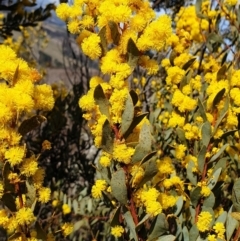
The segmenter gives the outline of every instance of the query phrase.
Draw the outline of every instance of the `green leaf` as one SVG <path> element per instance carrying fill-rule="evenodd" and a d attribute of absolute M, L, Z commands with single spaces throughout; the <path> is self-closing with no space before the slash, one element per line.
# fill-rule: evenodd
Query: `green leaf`
<path fill-rule="evenodd" d="M 218 180 L 222 170 L 222 168 L 218 168 L 214 173 L 213 175 L 209 180 L 207 184 L 210 189 L 212 190 L 217 183 Z"/>
<path fill-rule="evenodd" d="M 197 186 L 197 187 L 194 188 L 190 193 L 190 199 L 192 203 L 193 206 L 196 207 L 200 198 L 201 198 L 201 194 L 200 191 L 201 193 L 201 188 Z"/>
<path fill-rule="evenodd" d="M 99 166 L 98 168 L 100 173 L 101 173 L 101 177 L 105 180 L 106 180 L 108 184 L 110 184 L 111 176 L 111 172 L 109 167 L 104 167 L 100 165 Z"/>
<path fill-rule="evenodd" d="M 175 241 L 176 239 L 177 238 L 173 235 L 164 235 L 160 237 L 155 241 Z"/>
<path fill-rule="evenodd" d="M 144 170 L 144 175 L 141 181 L 137 186 L 140 187 L 146 183 L 146 182 L 150 180 L 157 174 L 158 170 L 158 168 L 156 162 L 156 158 L 155 156 L 150 159 L 150 160 L 146 162 L 142 165 L 141 166 Z"/>
<path fill-rule="evenodd" d="M 164 133 L 164 139 L 165 141 L 169 139 L 168 138 L 172 135 L 173 131 L 173 128 L 171 128 L 167 129 L 166 131 L 164 131 L 163 135 Z"/>
<path fill-rule="evenodd" d="M 219 81 L 223 79 L 226 79 L 227 66 L 224 64 L 224 66 L 223 64 L 219 70 L 218 69 L 217 76 L 217 81 Z"/>
<path fill-rule="evenodd" d="M 119 218 L 120 216 L 121 206 L 119 206 L 113 211 L 113 215 L 112 218 L 110 222 L 112 227 L 115 226 L 119 225 L 120 223 Z"/>
<path fill-rule="evenodd" d="M 189 69 L 186 73 L 182 79 L 180 83 L 180 85 L 179 89 L 182 90 L 184 86 L 188 84 L 191 78 L 193 73 L 192 69 Z"/>
<path fill-rule="evenodd" d="M 176 133 L 180 141 L 181 142 L 185 144 L 187 147 L 187 144 L 185 136 L 185 131 L 184 130 L 180 128 L 176 128 Z"/>
<path fill-rule="evenodd" d="M 231 216 L 232 211 L 232 207 L 234 206 L 232 206 L 229 211 L 227 216 L 226 227 L 226 231 L 227 241 L 230 241 L 235 229 L 236 229 L 237 225 L 238 225 L 238 221 Z"/>
<path fill-rule="evenodd" d="M 207 207 L 213 208 L 213 207 L 215 203 L 215 197 L 213 193 L 211 191 L 211 194 L 207 197 L 204 199 L 203 205 Z"/>
<path fill-rule="evenodd" d="M 105 26 L 102 28 L 101 29 L 98 34 L 100 38 L 101 42 L 100 42 L 102 49 L 103 55 L 105 55 L 107 53 L 108 49 L 107 45 L 106 30 L 106 26 Z"/>
<path fill-rule="evenodd" d="M 168 225 L 165 214 L 161 213 L 162 214 L 157 215 L 157 217 L 155 217 L 151 225 L 149 232 L 148 241 L 152 241 L 159 237 L 168 231 Z"/>
<path fill-rule="evenodd" d="M 148 154 L 141 160 L 140 165 L 141 165 L 153 157 L 154 157 L 157 152 L 158 151 L 154 151 Z"/>
<path fill-rule="evenodd" d="M 171 65 L 174 66 L 174 60 L 177 56 L 178 55 L 176 51 L 172 50 L 170 54 L 169 59 Z"/>
<path fill-rule="evenodd" d="M 135 149 L 134 155 L 133 155 L 132 159 L 131 164 L 134 164 L 142 160 L 149 152 L 149 150 L 144 148 L 144 145 L 142 144 L 138 144 Z"/>
<path fill-rule="evenodd" d="M 220 156 L 225 150 L 229 145 L 228 143 L 224 145 L 223 145 L 217 153 L 213 156 L 211 158 L 209 161 L 209 163 L 210 163 L 218 159 Z"/>
<path fill-rule="evenodd" d="M 189 234 L 189 240 L 192 241 L 196 241 L 199 235 L 199 232 L 195 223 L 191 228 Z"/>
<path fill-rule="evenodd" d="M 198 185 L 197 184 L 197 175 L 195 173 L 194 174 L 192 170 L 195 166 L 195 164 L 191 159 L 188 163 L 187 168 L 187 177 L 194 186 Z"/>
<path fill-rule="evenodd" d="M 122 121 L 120 131 L 121 135 L 125 135 L 123 134 L 128 130 L 131 125 L 132 121 L 133 123 L 134 113 L 134 105 L 130 94 L 129 94 L 127 99 L 125 103 L 125 107 L 123 112 L 122 115 L 122 119 L 121 117 Z"/>
<path fill-rule="evenodd" d="M 34 202 L 36 198 L 36 188 L 27 181 L 25 182 L 27 190 L 26 198 L 26 202 L 27 206 L 30 206 L 28 207 L 32 206 L 32 205 Z"/>
<path fill-rule="evenodd" d="M 237 18 L 238 26 L 240 26 L 240 6 L 238 6 L 237 10 L 236 8 L 237 14 Z"/>
<path fill-rule="evenodd" d="M 202 136 L 202 141 L 203 145 L 207 147 L 211 138 L 211 125 L 207 120 L 202 126 L 201 130 Z"/>
<path fill-rule="evenodd" d="M 136 227 L 136 231 L 137 230 L 141 227 L 142 223 L 143 225 L 145 221 L 146 222 L 151 216 L 150 214 L 146 214 L 141 220 L 142 221 L 139 221 Z"/>
<path fill-rule="evenodd" d="M 221 137 L 221 139 L 227 138 L 229 136 L 233 136 L 236 131 L 238 131 L 238 129 L 234 129 L 236 130 L 231 130 L 224 133 Z"/>
<path fill-rule="evenodd" d="M 142 158 L 148 154 L 151 151 L 152 147 L 152 139 L 151 130 L 151 126 L 145 123 L 144 123 L 140 131 L 139 140 L 139 145 L 137 145 L 134 153 L 132 158 L 132 162 L 130 163 L 135 163 L 142 160 Z"/>
<path fill-rule="evenodd" d="M 210 213 L 212 217 L 212 220 L 210 224 L 210 228 L 214 225 L 215 221 L 215 215 L 213 209 L 209 207 L 203 206 L 202 207 L 202 211 L 205 211 Z"/>
<path fill-rule="evenodd" d="M 136 233 L 135 224 L 132 216 L 130 212 L 127 208 L 123 206 L 123 215 L 128 227 L 130 231 L 131 236 L 132 236 L 135 241 L 138 241 L 138 238 Z"/>
<path fill-rule="evenodd" d="M 37 237 L 37 239 L 46 240 L 47 238 L 47 234 L 46 233 L 40 225 L 38 221 L 36 221 L 35 224 L 35 230 L 37 233 L 36 239 Z"/>
<path fill-rule="evenodd" d="M 14 73 L 13 79 L 11 85 L 13 86 L 17 83 L 18 79 L 19 69 L 19 64 L 18 64 L 16 69 Z"/>
<path fill-rule="evenodd" d="M 184 201 L 183 202 L 183 197 L 181 196 L 179 196 L 178 200 L 177 198 L 176 207 L 177 207 L 175 212 L 174 213 L 177 217 L 180 213 L 182 209 Z"/>
<path fill-rule="evenodd" d="M 209 120 L 207 118 L 205 109 L 200 99 L 198 97 L 198 106 L 200 114 L 203 119 L 204 122 L 207 122 Z"/>
<path fill-rule="evenodd" d="M 102 86 L 100 84 L 96 86 L 94 92 L 94 98 L 96 105 L 100 106 L 99 107 L 99 111 L 100 109 L 101 114 L 105 115 L 108 119 L 110 118 L 109 111 L 109 102 L 104 93 Z"/>
<path fill-rule="evenodd" d="M 82 219 L 74 223 L 74 227 L 73 225 L 74 231 L 75 231 L 79 230 L 83 225 L 84 227 L 85 221 L 86 220 Z"/>
<path fill-rule="evenodd" d="M 108 210 L 112 209 L 116 208 L 115 207 L 112 202 L 113 197 L 112 196 L 112 195 L 105 191 L 102 192 L 104 203 L 107 207 L 108 208 L 110 209 Z M 84 203 L 83 209 L 81 213 L 85 213 L 85 205 Z M 102 213 L 104 217 L 103 210 L 102 212 Z"/>
<path fill-rule="evenodd" d="M 113 149 L 114 133 L 113 134 L 112 129 L 108 120 L 109 119 L 106 119 L 103 125 L 102 134 L 102 139 L 101 148 L 105 151 L 109 153 L 112 153 Z"/>
<path fill-rule="evenodd" d="M 130 134 L 131 134 L 133 130 L 144 118 L 144 117 L 148 115 L 148 113 L 144 113 L 142 114 L 141 114 L 137 116 L 134 117 L 132 122 L 130 126 L 123 136 L 125 140 Z"/>
<path fill-rule="evenodd" d="M 214 136 L 216 132 L 218 127 L 227 114 L 228 112 L 228 110 L 227 110 L 221 115 L 220 116 L 217 121 L 214 127 L 213 133 L 212 136 Z"/>
<path fill-rule="evenodd" d="M 200 151 L 197 158 L 198 164 L 198 168 L 201 173 L 203 172 L 204 168 L 205 160 L 205 156 L 207 152 L 207 149 L 205 145 L 204 145 Z"/>
<path fill-rule="evenodd" d="M 222 43 L 222 38 L 219 34 L 212 32 L 208 35 L 207 40 L 207 41 L 209 44 Z"/>
<path fill-rule="evenodd" d="M 226 52 L 223 57 L 221 61 L 221 66 L 223 66 L 227 59 L 227 57 L 229 53 L 229 51 L 226 51 Z"/>
<path fill-rule="evenodd" d="M 213 102 L 212 106 L 213 110 L 217 108 L 217 106 L 222 99 L 225 93 L 226 89 L 224 88 L 220 90 L 216 95 L 213 101 Z"/>
<path fill-rule="evenodd" d="M 185 225 L 182 230 L 183 236 L 183 240 L 186 241 L 190 241 L 189 237 L 189 233 L 187 228 Z"/>
<path fill-rule="evenodd" d="M 75 199 L 74 198 L 72 205 L 74 212 L 74 214 L 77 214 L 79 209 L 78 206 L 78 201 Z"/>
<path fill-rule="evenodd" d="M 220 214 L 220 215 L 217 219 L 215 223 L 220 222 L 224 224 L 225 224 L 225 223 L 227 219 L 227 215 L 228 215 L 226 211 L 225 211 Z"/>
<path fill-rule="evenodd" d="M 127 48 L 127 52 L 130 53 L 135 56 L 139 56 L 140 52 L 137 47 L 135 43 L 131 37 L 128 41 Z"/>
<path fill-rule="evenodd" d="M 132 70 L 134 70 L 134 69 L 137 65 L 139 58 L 139 51 L 135 43 L 132 38 L 130 38 L 127 45 L 127 59 L 128 63 Z"/>
<path fill-rule="evenodd" d="M 8 238 L 7 240 L 9 241 L 13 240 L 14 241 L 18 240 L 19 237 L 23 235 L 21 234 L 23 233 L 17 232 L 13 234 L 9 237 Z M 5 240 L 5 239 L 4 238 L 4 240 Z M 22 239 L 21 238 L 21 240 L 22 240 Z"/>
<path fill-rule="evenodd" d="M 220 168 L 225 169 L 227 165 L 227 161 L 229 160 L 229 157 L 225 157 L 220 159 L 219 159 L 215 165 L 214 166 L 213 172 L 214 171 L 215 172 L 218 168 L 222 167 Z"/>
<path fill-rule="evenodd" d="M 4 193 L 1 199 L 1 200 L 5 206 L 7 206 L 11 212 L 16 212 L 17 210 L 14 196 L 10 193 Z M 17 198 L 19 198 L 18 196 Z"/>
<path fill-rule="evenodd" d="M 120 38 L 121 35 L 120 35 L 119 31 L 118 26 L 115 22 L 111 21 L 109 21 L 108 24 L 110 28 L 111 32 L 111 36 L 114 44 L 117 45 L 118 45 Z"/>
<path fill-rule="evenodd" d="M 138 94 L 133 90 L 132 89 L 129 93 L 132 99 L 132 100 L 134 106 L 137 104 L 138 100 Z"/>
<path fill-rule="evenodd" d="M 237 179 L 234 183 L 232 191 L 232 199 L 233 205 L 236 211 L 239 212 L 240 212 L 240 179 Z"/>
<path fill-rule="evenodd" d="M 182 69 L 186 71 L 190 66 L 191 68 L 191 65 L 195 62 L 196 58 L 193 58 L 189 60 L 183 65 Z"/>
<path fill-rule="evenodd" d="M 46 117 L 45 117 L 41 115 L 37 115 L 35 116 L 34 116 L 28 119 L 23 121 L 19 127 L 18 130 L 19 133 L 23 136 L 32 130 L 39 126 L 45 121 L 46 121 Z"/>
<path fill-rule="evenodd" d="M 127 194 L 126 177 L 125 172 L 123 169 L 119 169 L 119 170 L 115 172 L 112 174 L 111 185 L 112 195 L 122 204 L 127 204 L 128 200 Z"/>

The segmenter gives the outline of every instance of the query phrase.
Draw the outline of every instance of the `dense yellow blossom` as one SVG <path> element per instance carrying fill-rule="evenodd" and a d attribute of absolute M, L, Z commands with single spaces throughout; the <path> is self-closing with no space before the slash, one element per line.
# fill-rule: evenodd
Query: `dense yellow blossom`
<path fill-rule="evenodd" d="M 237 4 L 239 2 L 236 0 L 225 0 L 224 3 L 228 5 L 233 6 Z"/>
<path fill-rule="evenodd" d="M 74 34 L 78 34 L 80 31 L 80 21 L 76 19 L 73 20 L 68 23 L 68 29 L 70 33 Z"/>
<path fill-rule="evenodd" d="M 18 196 L 15 200 L 15 203 L 18 211 L 20 208 L 22 208 L 20 203 L 20 199 Z M 26 206 L 26 196 L 24 193 L 21 198 L 22 198 L 23 206 Z"/>
<path fill-rule="evenodd" d="M 70 223 L 64 223 L 61 228 L 62 232 L 64 236 L 65 237 L 69 235 L 73 232 L 73 225 Z"/>
<path fill-rule="evenodd" d="M 164 47 L 166 43 L 166 40 L 170 37 L 172 33 L 171 24 L 171 19 L 166 15 L 161 15 L 157 20 L 150 23 L 145 29 L 143 33 L 140 37 L 137 42 L 137 46 L 141 51 L 145 51 L 151 49 L 158 50 L 156 51 L 161 51 Z"/>
<path fill-rule="evenodd" d="M 38 168 L 37 170 L 32 177 L 34 182 L 34 186 L 37 188 L 43 187 L 42 186 L 44 178 L 45 172 L 43 168 Z"/>
<path fill-rule="evenodd" d="M 23 147 L 13 147 L 11 148 L 5 152 L 5 157 L 9 162 L 12 166 L 14 166 L 21 163 L 22 162 L 25 155 L 25 148 Z"/>
<path fill-rule="evenodd" d="M 160 193 L 159 197 L 158 198 L 159 202 L 160 202 L 163 209 L 165 210 L 169 208 L 174 207 L 177 201 L 178 197 L 175 197 L 175 196 L 163 193 Z"/>
<path fill-rule="evenodd" d="M 4 227 L 5 228 L 6 228 L 9 220 L 8 215 L 6 210 L 2 209 L 1 211 L 0 209 L 0 225 Z"/>
<path fill-rule="evenodd" d="M 58 17 L 64 21 L 66 21 L 68 18 L 70 14 L 70 6 L 66 3 L 61 3 L 56 10 L 56 13 Z"/>
<path fill-rule="evenodd" d="M 28 225 L 32 223 L 34 220 L 35 222 L 35 217 L 31 209 L 32 208 L 28 208 L 24 207 L 20 209 L 16 214 L 16 219 L 19 225 L 23 225 L 27 224 Z"/>
<path fill-rule="evenodd" d="M 101 41 L 99 36 L 96 34 L 91 34 L 89 37 L 85 38 L 84 39 L 81 45 L 82 49 L 83 52 L 92 59 L 98 59 L 96 58 L 100 57 L 101 53 L 100 41 Z"/>
<path fill-rule="evenodd" d="M 71 209 L 68 204 L 63 204 L 62 207 L 63 214 L 66 215 L 70 213 L 71 213 Z"/>
<path fill-rule="evenodd" d="M 21 167 L 20 166 L 21 173 L 28 177 L 29 177 L 35 174 L 38 168 L 38 164 L 37 160 L 33 155 L 32 157 L 24 159 L 24 160 Z"/>
<path fill-rule="evenodd" d="M 142 167 L 135 165 L 133 166 L 132 167 L 130 172 L 133 178 L 132 179 L 132 186 L 134 187 L 138 184 L 139 184 L 142 179 L 144 175 L 144 169 Z"/>
<path fill-rule="evenodd" d="M 207 236 L 208 241 L 217 241 L 216 235 L 212 234 L 211 234 Z"/>
<path fill-rule="evenodd" d="M 200 188 L 201 186 L 201 192 L 200 192 L 203 197 L 208 197 L 211 193 L 211 189 L 207 186 L 206 182 L 200 182 L 197 184 Z"/>
<path fill-rule="evenodd" d="M 127 145 L 123 143 L 124 144 L 117 144 L 114 146 L 113 155 L 113 159 L 117 160 L 118 162 L 122 162 L 126 164 L 129 164 L 131 162 L 131 158 L 135 151 L 135 149 L 131 147 L 127 147 Z"/>
<path fill-rule="evenodd" d="M 185 146 L 181 144 L 179 145 L 175 148 L 175 155 L 177 159 L 181 159 L 184 158 L 185 154 L 186 149 L 187 150 L 186 146 Z"/>
<path fill-rule="evenodd" d="M 219 239 L 223 239 L 225 238 L 224 235 L 226 231 L 224 224 L 220 222 L 217 222 L 213 227 L 214 230 L 216 234 Z"/>
<path fill-rule="evenodd" d="M 102 196 L 102 191 L 106 190 L 107 186 L 107 184 L 105 180 L 99 180 L 101 179 L 97 180 L 96 179 L 95 186 L 94 184 L 91 191 L 93 198 L 101 198 Z"/>
<path fill-rule="evenodd" d="M 34 97 L 35 107 L 36 109 L 49 111 L 50 110 L 53 108 L 54 104 L 53 92 L 51 86 L 47 85 L 48 84 L 45 84 L 41 85 L 37 85 L 34 90 Z"/>
<path fill-rule="evenodd" d="M 93 96 L 93 91 L 90 90 L 86 95 L 82 96 L 82 98 L 80 98 L 79 103 L 80 108 L 81 108 L 86 111 L 90 111 L 96 108 L 94 107 L 96 106 L 95 103 Z"/>
<path fill-rule="evenodd" d="M 157 201 L 147 201 L 146 206 L 146 212 L 152 216 L 155 216 L 161 213 L 162 212 L 162 208 L 161 204 Z"/>
<path fill-rule="evenodd" d="M 180 112 L 191 111 L 197 106 L 197 101 L 193 99 L 188 96 L 184 95 L 178 88 L 177 91 L 176 89 L 173 95 L 172 102 L 172 104 L 177 107 Z"/>
<path fill-rule="evenodd" d="M 128 89 L 126 88 L 124 88 L 120 90 L 116 89 L 115 88 L 109 100 L 111 107 L 111 116 L 113 123 L 121 123 L 121 121 L 122 113 L 125 107 L 125 102 L 128 96 Z"/>
<path fill-rule="evenodd" d="M 177 84 L 179 84 L 181 81 L 184 75 L 185 75 L 185 71 L 179 67 L 177 66 L 173 66 L 175 67 L 169 67 L 167 70 L 167 76 L 166 81 L 168 85 Z"/>
<path fill-rule="evenodd" d="M 199 214 L 198 219 L 196 224 L 199 231 L 202 232 L 208 231 L 210 229 L 210 225 L 212 221 L 212 216 L 209 212 L 205 211 L 203 211 Z"/>
<path fill-rule="evenodd" d="M 50 200 L 51 194 L 51 190 L 48 188 L 43 187 L 39 189 L 38 192 L 38 197 L 39 195 L 38 200 L 42 203 L 46 203 Z"/>
<path fill-rule="evenodd" d="M 111 227 L 111 234 L 117 238 L 121 237 L 124 232 L 124 228 L 122 226 L 116 225 L 118 226 Z"/>
<path fill-rule="evenodd" d="M 166 156 L 162 159 L 164 160 L 157 160 L 157 164 L 158 168 L 160 174 L 164 175 L 168 175 L 173 173 L 174 169 L 171 158 Z"/>
<path fill-rule="evenodd" d="M 103 152 L 101 156 L 99 161 L 100 163 L 103 167 L 107 167 L 110 166 L 111 162 L 111 155 L 105 152 Z"/>

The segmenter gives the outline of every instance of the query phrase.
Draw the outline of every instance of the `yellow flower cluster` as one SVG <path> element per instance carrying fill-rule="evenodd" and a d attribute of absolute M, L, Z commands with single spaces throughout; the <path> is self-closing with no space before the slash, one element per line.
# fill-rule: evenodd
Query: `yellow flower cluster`
<path fill-rule="evenodd" d="M 107 184 L 105 180 L 99 180 L 101 179 L 97 180 L 96 179 L 95 185 L 93 185 L 92 189 L 91 193 L 92 191 L 92 196 L 95 198 L 101 198 L 102 196 L 102 191 L 105 191 L 107 187 Z"/>
<path fill-rule="evenodd" d="M 22 227 L 30 227 L 36 219 L 33 212 L 32 206 L 35 200 L 41 203 L 47 203 L 50 199 L 51 192 L 49 188 L 43 187 L 44 169 L 38 167 L 38 157 L 28 152 L 26 146 L 22 142 L 22 135 L 26 134 L 31 126 L 31 119 L 25 120 L 26 122 L 29 121 L 27 128 L 21 126 L 21 121 L 26 119 L 26 112 L 30 117 L 36 111 L 42 110 L 47 111 L 51 110 L 54 105 L 53 91 L 50 86 L 45 84 L 39 85 L 35 84 L 42 78 L 36 69 L 31 68 L 23 59 L 17 57 L 14 51 L 9 47 L 4 45 L 0 45 L 0 50 L 1 56 L 0 63 L 0 76 L 1 80 L 0 87 L 0 126 L 1 124 L 0 137 L 1 141 L 0 146 L 0 154 L 2 162 L 5 166 L 9 166 L 7 173 L 3 168 L 3 174 L 9 184 L 5 185 L 6 183 L 0 185 L 0 197 L 5 193 L 11 193 L 15 200 L 16 210 L 10 210 L 9 212 L 4 209 L 0 210 L 1 214 L 1 225 L 11 234 L 17 230 L 23 230 Z M 20 188 L 21 183 L 26 183 L 26 187 L 29 192 L 23 194 Z M 14 186 L 14 191 L 9 189 L 10 185 Z M 31 179 L 31 185 L 29 181 Z"/>
<path fill-rule="evenodd" d="M 140 198 L 141 202 L 141 204 L 145 206 L 146 210 L 147 213 L 153 216 L 155 216 L 162 212 L 162 207 L 159 201 L 158 202 L 158 198 L 160 194 L 158 190 L 154 188 L 150 188 L 147 190 L 142 190 Z"/>
<path fill-rule="evenodd" d="M 205 232 L 209 230 L 210 229 L 210 225 L 212 221 L 212 217 L 211 213 L 210 213 L 206 211 L 202 211 L 199 215 L 198 217 L 197 224 L 196 222 L 197 227 L 200 232 Z"/>
<path fill-rule="evenodd" d="M 111 227 L 111 234 L 117 238 L 121 237 L 124 231 L 124 228 L 122 226 L 116 225 L 118 226 Z"/>
<path fill-rule="evenodd" d="M 142 51 L 142 56 L 139 55 L 139 65 L 146 69 L 149 74 L 156 74 L 159 68 L 157 62 L 143 53 L 150 49 L 160 51 L 165 48 L 167 39 L 171 36 L 172 32 L 171 25 L 171 19 L 166 15 L 161 16 L 156 18 L 156 16 L 148 1 L 141 1 L 137 0 L 131 1 L 112 1 L 108 0 L 100 1 L 83 1 L 75 0 L 71 6 L 65 3 L 61 3 L 57 8 L 56 12 L 58 17 L 64 21 L 68 22 L 68 29 L 70 33 L 78 35 L 77 40 L 82 49 L 83 53 L 92 59 L 96 59 L 100 58 L 100 65 L 102 73 L 111 75 L 110 82 L 113 87 L 120 89 L 125 85 L 125 81 L 132 72 L 133 68 L 132 63 L 128 62 L 128 43 L 131 38 L 138 50 Z"/>

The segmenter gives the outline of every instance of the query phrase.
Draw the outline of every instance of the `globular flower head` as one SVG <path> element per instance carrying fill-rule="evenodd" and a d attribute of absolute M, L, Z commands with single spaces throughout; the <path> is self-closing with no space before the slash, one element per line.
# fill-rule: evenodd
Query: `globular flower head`
<path fill-rule="evenodd" d="M 111 227 L 111 234 L 117 238 L 121 237 L 124 231 L 124 228 L 122 226 L 116 225 L 118 226 Z"/>

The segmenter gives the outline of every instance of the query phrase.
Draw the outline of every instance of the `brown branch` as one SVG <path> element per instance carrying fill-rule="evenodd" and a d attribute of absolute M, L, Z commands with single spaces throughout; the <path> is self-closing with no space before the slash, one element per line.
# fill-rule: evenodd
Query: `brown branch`
<path fill-rule="evenodd" d="M 238 241 L 240 236 L 240 226 L 239 226 L 237 231 L 233 239 L 233 241 Z"/>

